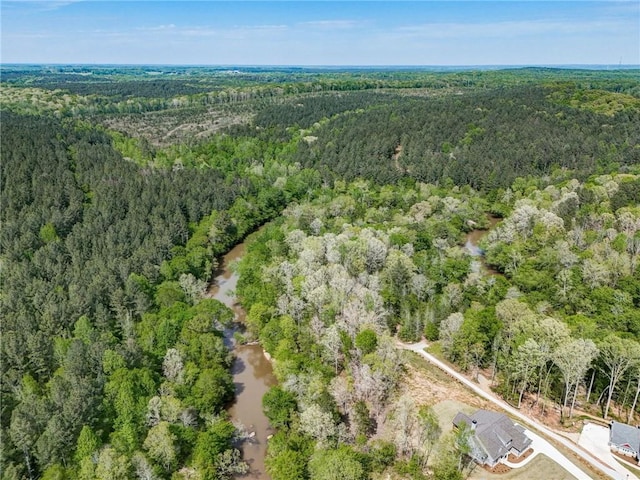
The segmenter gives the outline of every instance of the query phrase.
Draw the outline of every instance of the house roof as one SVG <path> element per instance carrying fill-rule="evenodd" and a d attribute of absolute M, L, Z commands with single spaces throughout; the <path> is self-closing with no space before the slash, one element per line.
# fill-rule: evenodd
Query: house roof
<path fill-rule="evenodd" d="M 472 419 L 462 412 L 458 412 L 454 418 L 453 421 L 454 426 L 459 427 L 461 423 L 464 423 L 471 427 L 472 423 Z"/>
<path fill-rule="evenodd" d="M 482 447 L 491 459 L 495 460 L 507 454 L 512 447 L 521 452 L 525 450 L 531 443 L 531 439 L 526 436 L 522 427 L 513 423 L 506 415 L 486 410 L 479 410 L 469 417 L 463 413 L 459 412 L 453 420 L 454 425 L 458 427 L 462 424 L 466 424 L 472 429 L 475 439 Z"/>
<path fill-rule="evenodd" d="M 640 449 L 640 429 L 627 424 L 611 421 L 610 439 L 610 443 L 620 446 L 627 446 L 636 451 L 637 453 Z"/>

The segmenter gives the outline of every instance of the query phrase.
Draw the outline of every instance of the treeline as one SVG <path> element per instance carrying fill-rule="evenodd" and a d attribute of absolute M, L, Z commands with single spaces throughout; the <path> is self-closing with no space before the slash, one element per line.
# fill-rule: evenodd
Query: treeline
<path fill-rule="evenodd" d="M 3 66 L 3 96 L 15 97 L 12 89 L 42 90 L 45 96 L 70 96 L 78 98 L 57 113 L 67 115 L 79 115 L 137 113 L 251 101 L 265 102 L 285 96 L 329 92 L 366 92 L 382 90 L 428 92 L 440 94 L 475 90 L 507 88 L 571 82 L 580 90 L 600 90 L 640 97 L 636 70 L 604 71 L 532 68 L 501 70 L 480 70 L 434 71 L 427 69 L 364 69 L 244 68 L 233 70 L 210 67 L 127 68 L 107 67 L 37 67 L 27 68 Z M 27 108 L 29 101 L 3 99 L 3 104 L 11 109 Z"/>
<path fill-rule="evenodd" d="M 146 82 L 154 85 L 151 90 L 165 84 L 162 88 L 165 92 L 171 90 L 180 95 L 187 94 L 190 89 L 202 87 L 207 88 L 225 86 L 236 87 L 262 83 L 290 87 L 296 84 L 311 86 L 311 91 L 326 90 L 342 91 L 381 88 L 431 88 L 435 89 L 471 87 L 478 88 L 532 84 L 559 81 L 577 82 L 581 88 L 597 88 L 620 93 L 627 93 L 638 96 L 637 69 L 576 69 L 535 67 L 504 69 L 484 69 L 457 67 L 360 68 L 356 67 L 331 68 L 277 67 L 231 67 L 147 66 L 134 67 L 104 66 L 19 66 L 3 65 L 1 69 L 3 81 L 19 85 L 31 84 L 50 89 L 95 89 L 85 93 L 98 93 L 94 90 L 104 85 L 118 96 L 117 84 L 123 83 L 122 92 L 129 90 L 136 81 L 142 90 L 147 89 Z"/>
<path fill-rule="evenodd" d="M 370 92 L 346 92 L 344 93 L 328 93 L 302 96 L 292 101 L 276 103 L 261 108 L 256 115 L 254 122 L 257 126 L 269 128 L 278 126 L 284 128 L 294 125 L 306 129 L 312 127 L 315 123 L 343 112 L 360 110 L 376 105 L 389 103 L 397 99 L 397 94 Z"/>
<path fill-rule="evenodd" d="M 78 75 L 57 75 L 52 78 L 46 78 L 31 84 L 48 90 L 63 90 L 72 94 L 83 95 L 101 95 L 110 97 L 110 101 L 120 101 L 131 97 L 152 98 L 167 98 L 180 95 L 191 95 L 212 90 L 212 86 L 208 84 L 203 84 L 193 80 L 129 80 L 107 81 L 87 81 L 83 78 L 80 82 Z"/>
<path fill-rule="evenodd" d="M 640 151 L 637 147 L 640 136 L 640 110 L 636 108 L 623 109 L 608 117 L 588 110 L 567 107 L 549 99 L 553 89 L 528 87 L 469 92 L 462 95 L 430 98 L 394 97 L 389 103 L 342 115 L 311 130 L 313 141 L 302 142 L 295 159 L 306 166 L 319 169 L 330 178 L 332 172 L 347 179 L 362 177 L 373 179 L 382 184 L 409 178 L 427 182 L 450 180 L 459 185 L 469 185 L 485 190 L 509 186 L 518 176 L 535 175 L 549 175 L 554 169 L 565 168 L 584 176 L 598 170 L 637 164 L 640 160 Z"/>
<path fill-rule="evenodd" d="M 92 129 L 77 130 L 53 120 L 4 114 L 2 125 L 2 201 L 3 291 L 2 299 L 3 471 L 5 478 L 36 477 L 47 472 L 68 469 L 68 475 L 83 478 L 129 477 L 133 452 L 142 448 L 147 436 L 150 450 L 156 433 L 160 443 L 177 435 L 163 423 L 155 431 L 146 420 L 148 405 L 163 381 L 163 352 L 157 352 L 138 340 L 158 328 L 156 322 L 137 324 L 157 307 L 173 307 L 173 311 L 160 310 L 156 315 L 173 319 L 171 335 L 164 334 L 165 347 L 178 348 L 176 364 L 186 365 L 197 360 L 173 405 L 176 418 L 191 407 L 191 425 L 183 425 L 193 447 L 199 430 L 207 431 L 199 416 L 218 413 L 234 391 L 227 372 L 228 353 L 216 335 L 212 318 L 222 319 L 224 307 L 202 303 L 192 309 L 177 282 L 165 283 L 158 268 L 176 244 L 183 244 L 190 236 L 190 226 L 215 208 L 228 208 L 237 194 L 238 186 L 226 185 L 219 172 L 143 172 L 113 151 L 109 137 Z M 209 380 L 220 385 L 215 398 L 199 389 L 208 367 L 221 374 Z M 191 343 L 192 331 L 185 326 L 198 321 L 203 334 L 210 332 L 212 345 Z M 148 461 L 140 456 L 139 467 L 152 471 L 165 460 L 151 453 Z M 185 457 L 167 459 L 166 468 Z M 182 456 L 192 450 L 184 444 Z M 171 300 L 182 300 L 180 308 Z M 99 448 L 108 441 L 111 447 Z M 211 263 L 206 256 L 199 261 Z"/>
<path fill-rule="evenodd" d="M 253 173 L 243 171 L 249 162 L 238 163 L 235 176 L 231 164 L 204 169 L 143 169 L 122 158 L 113 148 L 110 136 L 85 124 L 4 113 L 2 124 L 2 312 L 2 454 L 3 478 L 166 478 L 184 467 L 206 478 L 225 478 L 245 468 L 232 446 L 236 429 L 225 419 L 224 406 L 233 398 L 229 353 L 223 343 L 221 329 L 232 316 L 226 307 L 204 297 L 214 259 L 263 222 L 277 215 L 291 199 L 302 197 L 320 181 L 313 173 L 272 164 L 254 165 Z"/>

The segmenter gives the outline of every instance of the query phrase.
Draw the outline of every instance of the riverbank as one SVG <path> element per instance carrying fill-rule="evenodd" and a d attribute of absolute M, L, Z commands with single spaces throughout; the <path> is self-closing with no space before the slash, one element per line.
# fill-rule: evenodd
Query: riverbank
<path fill-rule="evenodd" d="M 262 410 L 262 397 L 276 381 L 270 360 L 260 344 L 254 343 L 242 345 L 235 341 L 234 334 L 243 330 L 246 313 L 234 296 L 239 276 L 233 271 L 233 264 L 243 256 L 245 251 L 245 242 L 237 245 L 222 257 L 208 291 L 210 297 L 218 300 L 234 311 L 235 318 L 232 327 L 225 330 L 225 343 L 231 347 L 235 357 L 232 370 L 235 392 L 235 402 L 229 407 L 228 412 L 234 424 L 241 424 L 248 434 L 240 447 L 244 460 L 250 467 L 250 472 L 242 478 L 268 480 L 264 463 L 268 437 L 274 433 Z"/>

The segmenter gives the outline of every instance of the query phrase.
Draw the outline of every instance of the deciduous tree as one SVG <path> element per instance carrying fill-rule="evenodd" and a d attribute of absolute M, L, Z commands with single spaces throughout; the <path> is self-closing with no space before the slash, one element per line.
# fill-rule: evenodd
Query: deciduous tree
<path fill-rule="evenodd" d="M 609 382 L 606 402 L 604 412 L 604 418 L 606 419 L 608 415 L 610 404 L 616 385 L 628 369 L 640 362 L 640 346 L 636 341 L 629 339 L 621 338 L 613 334 L 607 336 L 600 345 L 600 352 L 601 358 L 606 367 L 605 373 L 609 378 Z"/>

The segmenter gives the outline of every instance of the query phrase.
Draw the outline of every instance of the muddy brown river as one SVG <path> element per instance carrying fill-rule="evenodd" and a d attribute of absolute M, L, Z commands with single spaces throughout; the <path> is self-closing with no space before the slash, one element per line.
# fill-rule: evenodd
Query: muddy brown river
<path fill-rule="evenodd" d="M 245 440 L 241 446 L 243 458 L 249 465 L 251 469 L 249 473 L 239 478 L 248 479 L 269 479 L 264 465 L 268 436 L 273 432 L 262 410 L 262 398 L 269 388 L 276 384 L 271 364 L 264 354 L 262 347 L 256 344 L 246 345 L 237 345 L 233 340 L 233 332 L 242 331 L 246 314 L 233 295 L 239 278 L 230 268 L 232 263 L 241 258 L 245 250 L 245 246 L 242 242 L 224 256 L 209 289 L 209 294 L 232 309 L 235 314 L 235 327 L 225 331 L 225 341 L 232 345 L 235 358 L 232 368 L 236 397 L 235 401 L 228 411 L 232 420 L 241 423 L 253 436 Z"/>
<path fill-rule="evenodd" d="M 471 267 L 472 271 L 478 273 L 482 270 L 484 270 L 485 274 L 492 275 L 496 275 L 500 273 L 485 264 L 484 257 L 484 253 L 478 245 L 479 241 L 485 236 L 502 220 L 491 215 L 486 215 L 489 222 L 489 228 L 484 230 L 480 229 L 472 230 L 465 237 L 465 247 L 472 257 L 476 257 L 477 259 L 473 261 Z"/>

